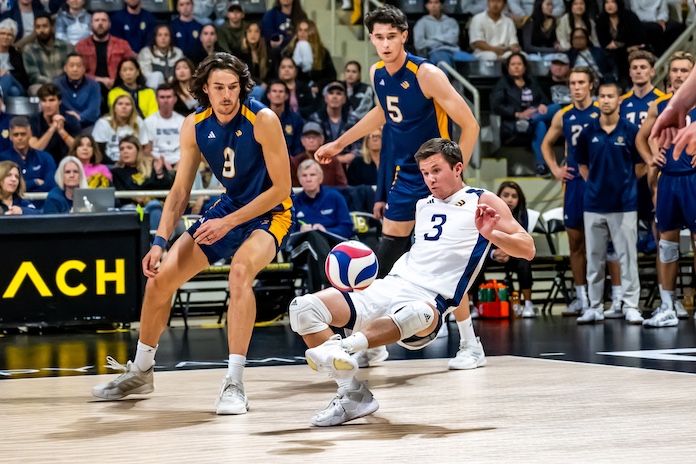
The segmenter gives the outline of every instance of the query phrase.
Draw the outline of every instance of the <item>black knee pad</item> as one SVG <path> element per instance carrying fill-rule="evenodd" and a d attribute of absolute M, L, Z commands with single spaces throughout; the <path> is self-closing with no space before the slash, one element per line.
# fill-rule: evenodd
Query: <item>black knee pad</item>
<path fill-rule="evenodd" d="M 378 278 L 382 278 L 388 274 L 395 263 L 402 255 L 410 249 L 412 240 L 410 235 L 405 237 L 398 237 L 384 234 L 381 239 L 377 254 L 379 265 L 379 269 Z"/>

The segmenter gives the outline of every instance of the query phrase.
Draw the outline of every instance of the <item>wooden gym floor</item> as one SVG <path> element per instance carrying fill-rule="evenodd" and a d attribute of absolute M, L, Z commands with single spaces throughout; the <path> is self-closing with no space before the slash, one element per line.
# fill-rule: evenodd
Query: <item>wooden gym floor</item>
<path fill-rule="evenodd" d="M 285 326 L 256 328 L 249 355 L 250 367 L 245 373 L 245 385 L 251 404 L 245 416 L 215 416 L 214 405 L 225 361 L 225 331 L 220 327 L 166 330 L 157 356 L 156 392 L 149 396 L 110 402 L 91 398 L 90 387 L 114 376 L 103 364 L 107 353 L 124 363 L 132 354 L 138 331 L 103 333 L 80 331 L 37 334 L 7 334 L 0 339 L 0 406 L 2 413 L 0 462 L 174 462 L 307 463 L 345 460 L 366 462 L 505 462 L 692 462 L 695 450 L 690 429 L 696 421 L 696 406 L 693 400 L 696 344 L 694 320 L 681 321 L 678 327 L 650 330 L 611 320 L 595 326 L 577 326 L 572 319 L 545 315 L 534 320 L 476 321 L 476 330 L 486 347 L 488 366 L 471 371 L 447 371 L 447 359 L 457 351 L 458 336 L 455 324 L 449 323 L 450 333 L 422 352 L 410 352 L 390 345 L 390 361 L 360 372 L 381 404 L 376 414 L 336 428 L 310 427 L 310 415 L 328 405 L 335 391 L 335 383 L 304 365 L 302 341 Z"/>

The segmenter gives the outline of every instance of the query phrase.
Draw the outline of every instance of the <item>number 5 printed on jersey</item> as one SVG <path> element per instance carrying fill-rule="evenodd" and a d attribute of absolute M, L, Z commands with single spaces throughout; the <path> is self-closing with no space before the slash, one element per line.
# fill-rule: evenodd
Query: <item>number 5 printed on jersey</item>
<path fill-rule="evenodd" d="M 386 96 L 387 109 L 389 116 L 393 122 L 398 123 L 403 122 L 403 114 L 398 106 L 399 100 L 398 96 Z"/>
<path fill-rule="evenodd" d="M 437 241 L 441 235 L 443 231 L 442 227 L 446 221 L 446 215 L 442 214 L 434 214 L 431 219 L 431 222 L 436 223 L 433 225 L 434 235 L 432 235 L 433 232 L 429 232 L 423 235 L 426 241 Z"/>

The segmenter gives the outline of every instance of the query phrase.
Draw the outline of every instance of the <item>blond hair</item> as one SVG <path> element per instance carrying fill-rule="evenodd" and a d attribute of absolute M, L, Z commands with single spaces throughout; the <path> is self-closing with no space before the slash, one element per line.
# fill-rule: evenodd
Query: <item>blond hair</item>
<path fill-rule="evenodd" d="M 134 133 L 138 134 L 140 129 L 139 125 L 137 121 L 138 118 L 138 114 L 136 109 L 135 102 L 132 97 L 128 94 L 118 95 L 109 109 L 109 123 L 112 129 L 116 132 L 120 126 L 119 126 L 116 118 L 115 109 L 116 104 L 122 99 L 124 98 L 128 99 L 131 104 L 131 113 L 126 122 L 126 125 L 131 127 L 134 131 Z"/>
<path fill-rule="evenodd" d="M 0 164 L 0 192 L 4 192 L 2 186 L 6 178 L 9 177 L 10 173 L 13 168 L 18 170 L 19 176 L 19 184 L 16 193 L 19 197 L 22 197 L 26 191 L 26 185 L 22 175 L 21 169 L 19 168 L 18 164 L 12 161 L 2 161 Z"/>

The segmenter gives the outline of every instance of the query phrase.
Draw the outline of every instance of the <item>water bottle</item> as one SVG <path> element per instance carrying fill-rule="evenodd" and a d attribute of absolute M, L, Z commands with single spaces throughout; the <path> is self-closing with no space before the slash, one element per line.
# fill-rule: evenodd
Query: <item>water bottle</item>
<path fill-rule="evenodd" d="M 522 308 L 521 309 L 519 292 L 517 291 L 513 291 L 511 297 L 510 302 L 512 307 L 512 311 L 510 312 L 510 316 L 513 317 L 520 317 Z"/>

